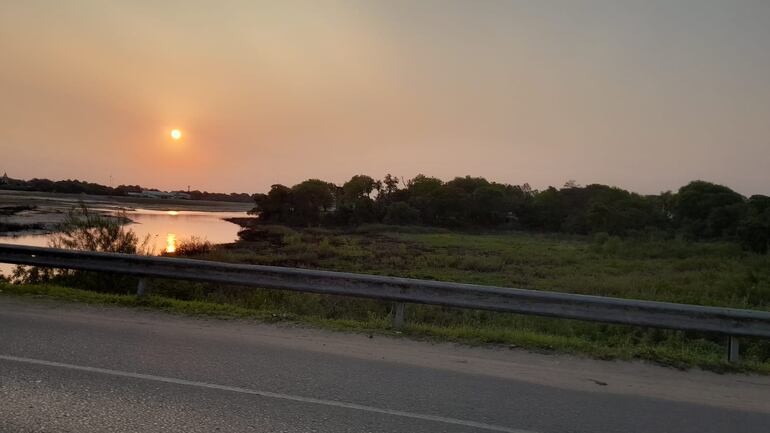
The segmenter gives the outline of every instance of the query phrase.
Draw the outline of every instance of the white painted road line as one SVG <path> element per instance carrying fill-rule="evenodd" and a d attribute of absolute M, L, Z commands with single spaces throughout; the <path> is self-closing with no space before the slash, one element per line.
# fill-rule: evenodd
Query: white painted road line
<path fill-rule="evenodd" d="M 253 395 L 269 398 L 342 408 L 401 417 L 469 427 L 491 431 L 511 433 L 537 433 L 533 431 L 512 428 L 466 420 L 394 410 L 338 401 L 298 396 L 224 385 L 145 374 L 93 367 L 75 365 L 50 361 L 5 355 L 0 355 L 0 360 L 59 368 L 122 377 L 211 389 Z"/>

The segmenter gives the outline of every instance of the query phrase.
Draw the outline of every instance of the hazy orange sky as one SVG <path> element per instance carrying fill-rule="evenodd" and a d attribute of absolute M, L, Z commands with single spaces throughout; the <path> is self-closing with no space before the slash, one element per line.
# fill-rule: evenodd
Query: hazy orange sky
<path fill-rule="evenodd" d="M 355 174 L 412 176 L 422 173 L 447 179 L 456 175 L 479 175 L 504 183 L 529 183 L 538 188 L 572 179 L 580 183 L 608 183 L 648 194 L 676 188 L 696 177 L 726 184 L 745 194 L 770 192 L 770 0 L 561 1 L 235 1 L 61 1 L 7 0 L 0 2 L 0 170 L 14 177 L 78 178 L 108 184 L 138 184 L 169 189 L 263 192 L 273 183 L 293 184 L 311 176 L 341 183 Z M 168 136 L 174 127 L 185 134 L 177 143 Z"/>

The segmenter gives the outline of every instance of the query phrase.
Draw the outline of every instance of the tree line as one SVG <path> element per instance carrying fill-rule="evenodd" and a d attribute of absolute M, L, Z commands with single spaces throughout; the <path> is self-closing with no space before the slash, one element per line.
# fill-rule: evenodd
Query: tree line
<path fill-rule="evenodd" d="M 158 191 L 157 189 L 140 187 L 140 185 L 120 185 L 115 188 L 95 183 L 77 180 L 65 180 L 55 181 L 48 179 L 33 178 L 29 180 L 23 180 L 11 179 L 0 185 L 0 189 L 42 192 L 118 196 L 126 196 L 130 193 L 140 193 L 144 190 Z M 195 190 L 190 191 L 171 191 L 189 194 L 192 200 L 202 200 L 236 202 L 249 202 L 253 200 L 252 195 L 244 193 L 218 193 Z"/>
<path fill-rule="evenodd" d="M 482 177 L 458 177 L 446 182 L 434 177 L 420 175 L 405 181 L 389 174 L 380 180 L 364 175 L 355 175 L 341 186 L 317 179 L 310 179 L 293 186 L 273 185 L 268 193 L 253 195 L 257 206 L 250 212 L 266 222 L 303 226 L 351 226 L 367 223 L 438 226 L 452 228 L 497 228 L 577 234 L 606 233 L 610 235 L 629 236 L 654 233 L 669 237 L 678 236 L 694 240 L 725 239 L 738 240 L 746 249 L 767 254 L 770 241 L 770 196 L 756 195 L 747 198 L 725 186 L 699 180 L 690 182 L 675 192 L 665 192 L 655 195 L 642 195 L 619 188 L 600 184 L 581 186 L 571 180 L 561 188 L 550 187 L 541 191 L 533 189 L 527 184 L 513 185 L 488 181 Z"/>

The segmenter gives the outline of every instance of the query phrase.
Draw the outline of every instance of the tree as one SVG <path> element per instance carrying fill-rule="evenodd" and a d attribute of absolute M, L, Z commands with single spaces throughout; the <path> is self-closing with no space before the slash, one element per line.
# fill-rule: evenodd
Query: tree
<path fill-rule="evenodd" d="M 376 218 L 376 213 L 374 200 L 370 197 L 373 192 L 381 187 L 380 183 L 369 176 L 361 175 L 356 175 L 342 186 L 342 195 L 337 204 L 336 213 L 334 220 L 342 224 L 357 224 L 374 221 Z"/>
<path fill-rule="evenodd" d="M 399 189 L 399 178 L 395 177 L 389 173 L 385 175 L 385 176 L 381 184 L 383 187 L 379 195 L 391 196 L 393 194 Z"/>
<path fill-rule="evenodd" d="M 383 220 L 384 224 L 403 225 L 410 225 L 420 223 L 420 212 L 405 202 L 398 201 L 393 203 L 388 206 L 386 215 Z"/>
<path fill-rule="evenodd" d="M 592 184 L 584 187 L 573 185 L 558 190 L 552 187 L 542 192 L 529 196 L 522 192 L 522 203 L 519 207 L 525 227 L 535 229 L 582 234 L 597 232 L 605 232 L 615 235 L 624 235 L 636 230 L 642 230 L 648 227 L 664 228 L 667 224 L 667 220 L 660 204 L 651 199 L 619 188 L 598 184 Z"/>
<path fill-rule="evenodd" d="M 139 193 L 143 192 L 141 186 L 137 185 L 119 185 L 115 190 L 115 194 L 125 196 L 123 195 L 128 195 L 129 191 L 131 193 Z"/>
<path fill-rule="evenodd" d="M 409 205 L 420 211 L 421 217 L 424 223 L 429 224 L 437 224 L 436 195 L 443 185 L 443 183 L 440 179 L 420 174 L 407 182 L 407 199 Z"/>
<path fill-rule="evenodd" d="M 460 189 L 469 194 L 471 194 L 478 189 L 484 187 L 490 186 L 490 182 L 482 177 L 476 177 L 467 176 L 463 177 L 456 177 L 451 181 L 447 182 L 446 186 L 451 187 L 455 187 Z"/>
<path fill-rule="evenodd" d="M 322 215 L 331 209 L 335 202 L 335 197 L 336 185 L 317 179 L 310 179 L 292 187 L 293 209 L 292 215 L 290 223 L 301 225 L 316 225 L 320 223 Z"/>
<path fill-rule="evenodd" d="M 294 209 L 293 200 L 293 193 L 292 189 L 280 184 L 271 185 L 271 190 L 266 194 L 255 194 L 254 198 L 256 206 L 248 213 L 256 215 L 263 221 L 270 222 L 290 223 Z"/>
<path fill-rule="evenodd" d="M 694 181 L 679 189 L 674 201 L 672 212 L 675 224 L 686 233 L 695 238 L 711 238 L 734 235 L 736 231 L 741 215 L 745 212 L 745 198 L 728 187 L 703 181 Z"/>
<path fill-rule="evenodd" d="M 566 208 L 563 203 L 563 197 L 559 190 L 553 187 L 550 187 L 545 190 L 533 195 L 527 206 L 522 214 L 522 222 L 526 228 L 537 230 L 552 231 L 560 231 L 563 223 L 567 216 Z"/>
<path fill-rule="evenodd" d="M 470 195 L 463 189 L 453 184 L 445 184 L 434 192 L 431 196 L 435 214 L 434 217 L 434 224 L 443 226 L 456 227 L 468 225 L 471 208 Z"/>
<path fill-rule="evenodd" d="M 356 175 L 343 185 L 344 196 L 352 200 L 366 198 L 370 198 L 371 193 L 376 190 L 377 182 L 369 176 L 363 175 Z"/>
<path fill-rule="evenodd" d="M 770 197 L 759 195 L 753 195 L 748 199 L 746 216 L 740 223 L 737 230 L 739 240 L 743 248 L 762 254 L 766 254 L 770 249 Z"/>
<path fill-rule="evenodd" d="M 480 226 L 496 226 L 513 220 L 519 212 L 520 208 L 523 203 L 523 193 L 519 187 L 515 186 L 492 183 L 475 188 L 470 197 L 470 210 L 469 215 L 470 219 L 469 223 Z"/>
<path fill-rule="evenodd" d="M 275 184 L 268 193 L 254 195 L 256 207 L 251 211 L 264 221 L 300 225 L 332 224 L 353 225 L 370 222 L 385 222 L 389 224 L 422 224 L 452 227 L 515 227 L 524 229 L 581 234 L 605 232 L 611 235 L 625 236 L 650 230 L 667 232 L 678 230 L 695 239 L 721 237 L 739 239 L 746 248 L 760 252 L 766 251 L 770 230 L 770 197 L 754 196 L 748 200 L 725 186 L 697 180 L 684 186 L 675 194 L 669 192 L 644 196 L 620 188 L 597 184 L 582 186 L 571 180 L 561 189 L 550 187 L 542 191 L 533 190 L 527 183 L 520 186 L 491 182 L 482 177 L 457 177 L 448 182 L 421 174 L 405 183 L 405 188 L 398 188 L 403 182 L 388 173 L 381 182 L 365 175 L 356 175 L 339 187 L 317 179 L 309 179 L 290 188 Z M 230 194 L 240 199 L 242 195 Z"/>

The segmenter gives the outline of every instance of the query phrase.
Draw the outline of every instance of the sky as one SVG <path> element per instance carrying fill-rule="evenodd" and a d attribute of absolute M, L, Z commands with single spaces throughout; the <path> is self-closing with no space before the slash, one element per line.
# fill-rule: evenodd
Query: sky
<path fill-rule="evenodd" d="M 579 184 L 604 183 L 647 194 L 676 189 L 695 178 L 725 184 L 746 195 L 770 191 L 770 0 L 653 0 L 567 0 L 497 1 L 493 0 L 273 1 L 244 0 L 212 1 L 3 0 L 0 4 L 0 170 L 15 178 L 84 179 L 105 184 L 138 184 L 166 189 L 194 189 L 228 192 L 265 192 L 274 183 L 292 185 L 310 177 L 341 183 L 356 174 L 410 178 L 420 173 L 446 179 L 467 175 L 540 188 L 573 180 Z M 169 134 L 175 127 L 184 134 L 177 142 Z"/>

